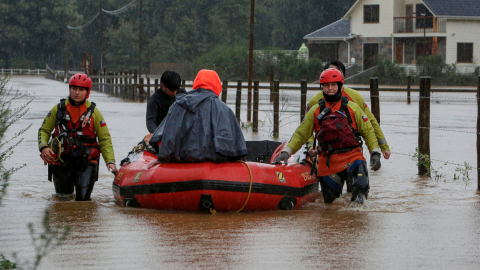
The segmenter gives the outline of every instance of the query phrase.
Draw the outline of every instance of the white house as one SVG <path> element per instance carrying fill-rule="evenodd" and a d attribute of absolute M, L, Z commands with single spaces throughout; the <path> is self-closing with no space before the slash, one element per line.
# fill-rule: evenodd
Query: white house
<path fill-rule="evenodd" d="M 456 64 L 459 70 L 472 71 L 475 67 L 480 66 L 480 0 L 357 0 L 344 16 L 339 20 L 305 36 L 309 50 L 310 57 L 319 57 L 325 61 L 337 59 L 347 64 L 354 58 L 356 63 L 365 70 L 374 65 L 375 57 L 380 55 L 402 65 L 415 65 L 417 57 L 428 55 L 441 55 L 446 64 Z"/>

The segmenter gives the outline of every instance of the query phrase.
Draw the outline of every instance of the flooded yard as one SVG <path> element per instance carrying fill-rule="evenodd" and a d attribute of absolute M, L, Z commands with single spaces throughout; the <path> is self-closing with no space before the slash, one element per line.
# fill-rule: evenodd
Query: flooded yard
<path fill-rule="evenodd" d="M 381 126 L 392 151 L 390 160 L 382 159 L 382 168 L 376 172 L 370 171 L 370 191 L 368 202 L 362 206 L 350 206 L 350 194 L 345 194 L 330 205 L 324 204 L 321 194 L 317 201 L 299 210 L 287 211 L 212 214 L 125 208 L 115 204 L 112 193 L 113 176 L 101 160 L 99 178 L 92 194 L 92 202 L 62 201 L 55 196 L 53 184 L 47 180 L 47 170 L 39 156 L 37 144 L 37 132 L 46 114 L 60 99 L 68 95 L 68 84 L 33 76 L 16 76 L 11 78 L 10 87 L 34 94 L 35 98 L 22 120 L 8 131 L 6 139 L 31 123 L 32 127 L 24 135 L 25 140 L 15 149 L 15 153 L 7 163 L 7 167 L 28 164 L 11 177 L 8 192 L 0 209 L 0 252 L 10 258 L 13 251 L 21 258 L 32 260 L 34 253 L 26 223 L 33 222 L 39 230 L 44 209 L 48 207 L 54 216 L 63 216 L 72 227 L 72 231 L 65 244 L 44 259 L 40 269 L 189 269 L 193 268 L 240 269 L 420 269 L 477 269 L 480 262 L 480 197 L 477 190 L 476 145 L 476 123 L 477 107 L 475 93 L 433 93 L 431 105 L 431 156 L 435 172 L 432 177 L 418 176 L 416 164 L 412 159 L 418 139 L 418 92 L 412 94 L 412 104 L 406 104 L 406 92 L 380 92 Z M 105 118 L 111 134 L 118 166 L 120 161 L 148 132 L 145 125 L 146 103 L 129 102 L 92 91 L 89 100 L 94 101 Z M 278 140 L 287 140 L 299 124 L 300 91 L 282 91 L 280 136 Z M 272 139 L 272 114 L 267 91 L 261 91 L 260 132 L 254 134 L 246 124 L 244 134 L 247 140 Z M 465 172 L 464 161 L 473 166 L 467 179 L 460 173 Z M 231 88 L 227 104 L 234 110 L 234 93 Z M 242 105 L 242 120 L 246 120 L 246 98 Z M 360 92 L 369 105 L 369 92 Z M 315 92 L 308 92 L 309 99 Z"/>

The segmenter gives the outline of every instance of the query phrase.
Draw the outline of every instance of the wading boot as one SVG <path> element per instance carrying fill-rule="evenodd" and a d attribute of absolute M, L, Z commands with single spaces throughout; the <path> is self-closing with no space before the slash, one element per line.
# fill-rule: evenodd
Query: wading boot
<path fill-rule="evenodd" d="M 368 194 L 369 190 L 365 188 L 354 188 L 353 193 L 352 191 L 352 196 L 351 200 L 352 202 L 354 201 L 360 204 L 363 204 L 365 199 L 366 201 L 368 197 Z"/>

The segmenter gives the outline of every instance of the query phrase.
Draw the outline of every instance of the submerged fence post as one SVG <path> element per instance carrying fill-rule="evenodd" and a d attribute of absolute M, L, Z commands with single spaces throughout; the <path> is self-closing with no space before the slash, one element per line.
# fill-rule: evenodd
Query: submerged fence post
<path fill-rule="evenodd" d="M 408 77 L 407 75 L 407 104 L 410 104 L 411 102 L 411 91 L 410 93 L 411 85 L 411 78 L 412 78 L 410 74 Z"/>
<path fill-rule="evenodd" d="M 300 115 L 300 122 L 302 122 L 305 116 L 306 112 L 306 105 L 307 87 L 307 81 L 305 80 L 301 80 L 301 98 Z"/>
<path fill-rule="evenodd" d="M 274 112 L 273 119 L 273 135 L 275 138 L 279 136 L 279 80 L 275 80 L 274 82 L 273 101 Z"/>
<path fill-rule="evenodd" d="M 113 73 L 115 74 L 115 83 L 114 87 L 113 96 L 116 96 L 116 94 L 119 88 L 118 85 L 120 80 L 119 77 L 120 73 L 118 72 Z"/>
<path fill-rule="evenodd" d="M 419 120 L 418 151 L 419 159 L 421 159 L 421 156 L 426 156 L 430 157 L 430 143 L 429 139 L 430 135 L 430 89 L 431 77 L 420 77 L 420 86 L 419 109 Z M 426 175 L 430 176 L 429 168 L 431 163 L 430 158 L 427 160 L 423 159 L 423 161 L 418 163 L 418 175 Z M 424 164 L 425 161 L 429 164 Z"/>
<path fill-rule="evenodd" d="M 238 80 L 237 83 L 236 101 L 235 110 L 236 108 L 235 113 L 238 123 L 240 123 L 240 118 L 241 102 L 241 98 L 242 92 L 241 94 L 242 88 L 242 80 Z"/>
<path fill-rule="evenodd" d="M 136 98 L 137 86 L 137 77 L 138 79 L 137 75 L 137 73 L 138 75 L 137 70 L 134 70 L 133 78 L 132 93 L 132 99 L 134 102 Z"/>
<path fill-rule="evenodd" d="M 259 81 L 257 80 L 254 81 L 253 98 L 253 131 L 256 132 L 258 131 L 258 121 L 259 103 Z"/>
<path fill-rule="evenodd" d="M 221 99 L 226 105 L 227 101 L 227 97 L 228 85 L 228 81 L 223 81 L 222 88 L 222 94 Z"/>
<path fill-rule="evenodd" d="M 479 100 L 480 96 L 480 75 L 478 78 L 477 93 L 477 97 L 476 95 L 477 101 L 477 148 L 477 191 L 480 191 L 480 104 Z"/>
<path fill-rule="evenodd" d="M 380 124 L 380 113 L 379 96 L 378 81 L 378 77 L 373 77 L 375 78 L 370 78 L 370 93 L 371 105 L 372 113 L 376 119 L 379 124 Z"/>
<path fill-rule="evenodd" d="M 148 76 L 147 81 L 147 102 L 149 101 L 151 94 L 151 88 L 150 79 Z"/>
<path fill-rule="evenodd" d="M 270 74 L 270 97 L 269 101 L 272 102 L 273 102 L 273 98 L 274 86 L 274 74 Z"/>
<path fill-rule="evenodd" d="M 138 85 L 139 93 L 139 100 L 142 104 L 144 101 L 144 97 L 145 93 L 144 88 L 144 78 L 142 77 L 140 78 L 139 79 L 139 87 Z"/>

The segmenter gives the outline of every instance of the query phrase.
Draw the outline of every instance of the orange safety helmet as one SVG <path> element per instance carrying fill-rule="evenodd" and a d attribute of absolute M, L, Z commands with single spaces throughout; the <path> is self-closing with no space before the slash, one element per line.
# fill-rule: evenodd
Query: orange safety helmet
<path fill-rule="evenodd" d="M 321 85 L 322 84 L 332 82 L 339 82 L 343 84 L 344 82 L 344 78 L 341 72 L 337 69 L 333 68 L 331 68 L 324 70 L 321 74 L 319 80 Z"/>
<path fill-rule="evenodd" d="M 87 92 L 85 100 L 89 98 L 90 91 L 92 87 L 92 81 L 87 74 L 77 73 L 70 78 L 69 82 L 69 86 L 75 86 L 87 88 Z"/>

